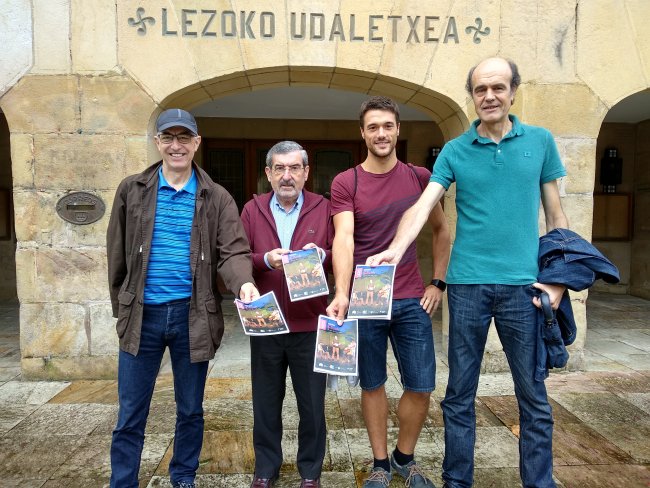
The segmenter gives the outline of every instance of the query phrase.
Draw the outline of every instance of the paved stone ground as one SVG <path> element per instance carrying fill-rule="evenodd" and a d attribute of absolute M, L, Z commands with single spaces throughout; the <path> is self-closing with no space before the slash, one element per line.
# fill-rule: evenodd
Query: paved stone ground
<path fill-rule="evenodd" d="M 555 476 L 559 487 L 650 487 L 650 303 L 634 297 L 592 293 L 588 306 L 587 366 L 584 372 L 553 372 L 547 382 L 556 421 L 554 439 Z M 0 487 L 106 487 L 110 473 L 109 456 L 110 437 L 117 413 L 115 381 L 21 382 L 19 374 L 17 307 L 0 306 Z M 253 472 L 252 419 L 248 342 L 238 326 L 232 309 L 228 309 L 228 325 L 224 345 L 211 365 L 205 399 L 206 422 L 204 443 L 197 480 L 197 487 L 248 487 Z M 477 400 L 476 487 L 518 487 L 518 416 L 510 374 L 483 374 Z M 327 392 L 328 444 L 322 481 L 326 488 L 348 488 L 360 486 L 371 466 L 370 450 L 360 410 L 360 390 L 343 383 L 338 392 Z M 170 487 L 167 470 L 172 448 L 174 417 L 173 388 L 169 368 L 166 364 L 159 375 L 149 420 L 141 470 L 141 487 Z M 416 452 L 419 461 L 439 487 L 444 443 L 442 415 L 439 404 L 447 381 L 446 357 L 438 357 L 438 387 Z M 285 461 L 277 488 L 297 487 L 300 481 L 294 465 L 297 442 L 297 412 L 293 395 L 289 388 L 285 402 L 284 431 Z M 390 360 L 391 374 L 387 386 L 390 398 L 390 444 L 394 446 L 397 424 L 395 410 L 401 391 L 397 378 L 395 361 Z M 404 486 L 396 477 L 390 487 Z M 439 317 L 434 317 L 434 327 L 439 333 Z"/>

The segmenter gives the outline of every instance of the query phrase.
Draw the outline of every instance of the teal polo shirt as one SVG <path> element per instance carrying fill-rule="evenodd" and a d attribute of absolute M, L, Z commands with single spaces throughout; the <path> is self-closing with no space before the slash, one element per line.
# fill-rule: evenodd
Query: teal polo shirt
<path fill-rule="evenodd" d="M 477 131 L 479 120 L 475 121 L 467 132 L 447 143 L 437 158 L 430 181 L 437 182 L 447 189 L 456 182 L 457 227 L 446 282 L 456 284 L 497 284 L 520 285 L 535 282 L 538 272 L 537 262 L 539 229 L 538 225 L 541 193 L 541 185 L 566 175 L 552 134 L 544 128 L 522 124 L 515 115 L 509 115 L 513 125 L 511 131 L 498 143 L 480 136 Z"/>

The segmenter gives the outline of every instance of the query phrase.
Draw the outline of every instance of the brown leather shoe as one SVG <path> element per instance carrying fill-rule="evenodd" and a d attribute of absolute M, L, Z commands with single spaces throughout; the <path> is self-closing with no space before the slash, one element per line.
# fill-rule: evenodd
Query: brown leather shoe
<path fill-rule="evenodd" d="M 273 476 L 275 477 L 269 478 L 263 478 L 255 476 L 249 488 L 271 488 L 278 479 L 278 475 Z"/>
<path fill-rule="evenodd" d="M 318 479 L 302 479 L 301 483 L 300 488 L 321 488 L 320 479 L 321 478 L 316 478 Z"/>

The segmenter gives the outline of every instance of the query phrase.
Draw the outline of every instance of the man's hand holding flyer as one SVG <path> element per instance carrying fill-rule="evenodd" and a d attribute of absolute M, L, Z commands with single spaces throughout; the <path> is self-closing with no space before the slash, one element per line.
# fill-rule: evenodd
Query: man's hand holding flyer
<path fill-rule="evenodd" d="M 236 298 L 235 302 L 244 331 L 245 335 L 268 335 L 289 333 L 289 330 L 283 315 L 278 305 L 274 292 L 272 291 L 263 295 L 258 299 L 247 303 L 237 299 Z"/>

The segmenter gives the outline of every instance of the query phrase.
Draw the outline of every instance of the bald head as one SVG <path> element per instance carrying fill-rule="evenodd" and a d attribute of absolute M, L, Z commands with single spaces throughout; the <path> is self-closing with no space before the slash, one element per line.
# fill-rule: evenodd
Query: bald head
<path fill-rule="evenodd" d="M 490 72 L 497 70 L 502 70 L 507 67 L 510 72 L 510 89 L 514 93 L 522 81 L 517 66 L 513 61 L 499 57 L 492 57 L 482 61 L 470 69 L 466 81 L 466 89 L 469 94 L 472 95 L 475 84 L 475 73 L 478 69 L 480 74 L 485 71 Z"/>
<path fill-rule="evenodd" d="M 509 129 L 509 112 L 514 101 L 519 81 L 516 65 L 502 58 L 490 58 L 483 61 L 471 70 L 468 78 L 469 88 L 476 112 L 480 120 L 480 130 L 491 128 L 496 134 Z"/>

